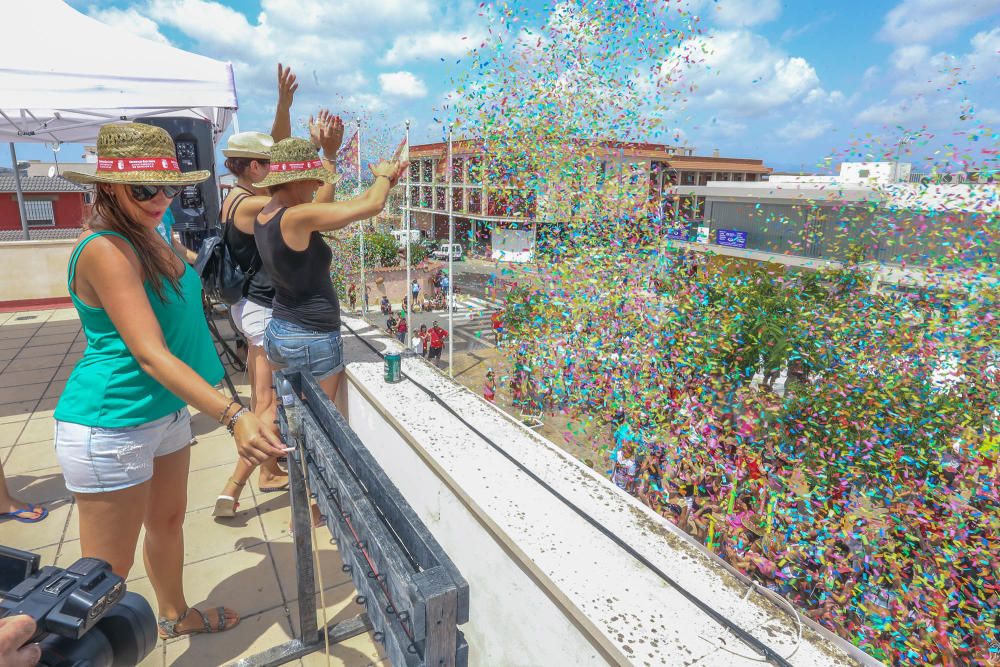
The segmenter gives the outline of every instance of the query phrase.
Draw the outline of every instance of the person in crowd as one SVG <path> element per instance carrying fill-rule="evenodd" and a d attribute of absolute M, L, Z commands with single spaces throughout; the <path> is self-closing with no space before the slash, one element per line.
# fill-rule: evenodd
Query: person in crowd
<path fill-rule="evenodd" d="M 499 348 L 503 335 L 503 312 L 497 307 L 491 315 L 491 325 L 494 336 L 495 345 Z"/>
<path fill-rule="evenodd" d="M 421 325 L 417 333 L 416 337 L 421 340 L 422 357 L 426 358 L 428 357 L 429 351 L 430 336 L 428 328 L 426 325 Z"/>
<path fill-rule="evenodd" d="M 380 302 L 380 308 L 383 315 L 388 315 L 392 312 L 392 307 L 390 302 L 388 296 L 384 295 Z"/>
<path fill-rule="evenodd" d="M 244 289 L 245 297 L 231 308 L 232 321 L 249 345 L 246 363 L 251 394 L 250 407 L 257 416 L 267 423 L 273 422 L 275 403 L 269 366 L 263 347 L 264 330 L 271 316 L 274 290 L 266 270 L 261 264 L 253 233 L 253 221 L 269 199 L 266 191 L 254 187 L 253 183 L 262 179 L 268 174 L 270 150 L 274 142 L 290 136 L 290 112 L 297 86 L 296 78 L 293 72 L 279 64 L 277 108 L 270 135 L 254 132 L 243 132 L 231 136 L 223 152 L 226 167 L 236 178 L 236 183 L 222 203 L 221 214 L 224 239 L 234 259 L 249 277 Z M 230 518 L 235 516 L 239 503 L 239 498 L 253 470 L 246 462 L 240 460 L 217 498 L 213 514 L 216 518 Z M 288 479 L 275 458 L 261 465 L 258 477 L 258 488 L 263 493 L 279 492 L 288 489 Z M 327 119 L 321 115 L 321 123 Z"/>
<path fill-rule="evenodd" d="M 417 279 L 413 279 L 410 286 L 410 290 L 412 298 L 412 302 L 415 306 L 419 303 L 420 287 L 419 283 Z"/>
<path fill-rule="evenodd" d="M 9 493 L 2 466 L 0 464 L 0 519 L 14 520 L 23 523 L 36 523 L 42 521 L 49 515 L 46 508 L 18 500 Z"/>
<path fill-rule="evenodd" d="M 180 172 L 172 139 L 164 129 L 138 123 L 103 125 L 97 139 L 97 170 L 92 174 L 67 171 L 63 176 L 74 182 L 95 185 L 93 212 L 70 255 L 67 285 L 87 339 L 87 347 L 68 379 L 55 411 L 55 450 L 68 488 L 74 495 L 79 518 L 81 555 L 106 560 L 116 574 L 126 578 L 131 570 L 140 529 L 145 528 L 143 556 L 159 612 L 159 635 L 164 638 L 232 629 L 241 619 L 235 611 L 219 606 L 205 612 L 188 606 L 183 589 L 184 538 L 182 529 L 186 508 L 191 433 L 189 405 L 221 422 L 235 438 L 239 455 L 254 464 L 286 453 L 275 428 L 214 388 L 224 374 L 203 313 L 201 283 L 195 271 L 176 256 L 155 230 L 170 202 L 185 187 L 209 179 L 210 171 Z"/>
<path fill-rule="evenodd" d="M 386 331 L 391 335 L 395 336 L 397 332 L 398 321 L 394 313 L 390 312 L 386 321 Z"/>
<path fill-rule="evenodd" d="M 428 331 L 428 343 L 429 351 L 428 356 L 429 360 L 434 361 L 436 366 L 440 367 L 442 352 L 444 344 L 449 335 L 447 331 L 441 328 L 436 320 L 432 322 L 432 326 Z"/>
<path fill-rule="evenodd" d="M 484 383 L 484 399 L 492 403 L 495 403 L 496 393 L 496 383 L 495 374 L 492 368 L 487 370 L 487 371 Z"/>
<path fill-rule="evenodd" d="M 405 344 L 408 331 L 407 319 L 405 311 L 400 311 L 395 330 L 397 339 L 401 342 Z"/>
<path fill-rule="evenodd" d="M 414 333 L 411 339 L 411 348 L 414 354 L 418 356 L 424 356 L 425 353 L 424 348 L 424 338 L 419 331 Z M 426 330 L 425 325 L 422 329 Z"/>
<path fill-rule="evenodd" d="M 351 283 L 348 288 L 347 293 L 349 304 L 350 310 L 352 311 L 356 310 L 357 296 L 357 289 L 355 284 Z"/>
<path fill-rule="evenodd" d="M 612 477 L 613 483 L 620 488 L 628 492 L 634 491 L 638 467 L 635 455 L 635 449 L 633 443 L 629 442 L 624 442 L 614 458 L 614 471 Z"/>
<path fill-rule="evenodd" d="M 370 167 L 376 179 L 369 189 L 353 199 L 329 203 L 338 179 L 335 162 L 321 157 L 309 140 L 290 138 L 277 143 L 271 150 L 270 174 L 255 186 L 271 188 L 272 198 L 256 218 L 255 233 L 261 257 L 275 287 L 274 313 L 265 333 L 265 349 L 274 370 L 285 368 L 311 374 L 331 400 L 335 399 L 344 368 L 339 299 L 330 279 L 332 252 L 321 233 L 344 228 L 352 223 L 373 217 L 383 209 L 389 192 L 396 184 L 408 165 L 395 162 L 381 162 Z M 322 143 L 329 159 L 328 144 Z"/>

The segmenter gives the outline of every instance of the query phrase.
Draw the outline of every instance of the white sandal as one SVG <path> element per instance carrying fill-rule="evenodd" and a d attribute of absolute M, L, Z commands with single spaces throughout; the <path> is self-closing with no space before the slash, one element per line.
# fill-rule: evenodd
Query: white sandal
<path fill-rule="evenodd" d="M 234 518 L 239 507 L 239 502 L 231 496 L 225 495 L 219 495 L 216 501 L 212 516 L 218 518 Z M 229 480 L 239 488 L 245 486 L 246 482 L 240 483 L 233 479 Z"/>

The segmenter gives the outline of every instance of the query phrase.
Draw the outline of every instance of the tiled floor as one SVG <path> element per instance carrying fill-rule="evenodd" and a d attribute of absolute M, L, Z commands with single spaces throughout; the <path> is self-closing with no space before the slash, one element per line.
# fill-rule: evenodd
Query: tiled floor
<path fill-rule="evenodd" d="M 224 523 L 210 517 L 215 497 L 232 471 L 237 456 L 231 437 L 210 419 L 196 413 L 192 424 L 199 443 L 193 447 L 186 524 L 185 590 L 189 602 L 202 608 L 224 604 L 240 612 L 243 619 L 239 627 L 222 634 L 161 642 L 142 665 L 191 665 L 200 667 L 222 665 L 289 640 L 297 620 L 294 544 L 288 530 L 289 512 L 287 494 L 258 494 L 255 475 L 243 496 L 240 515 Z M 66 566 L 80 556 L 79 533 L 72 495 L 66 490 L 54 453 L 52 415 L 57 399 L 85 344 L 75 310 L 64 309 L 0 314 L 0 457 L 11 492 L 23 500 L 43 504 L 51 511 L 48 518 L 39 524 L 0 523 L 0 544 L 40 552 L 43 564 Z M 342 573 L 336 547 L 324 542 L 320 559 L 328 621 L 347 619 L 364 610 L 352 602 L 356 594 L 348 576 Z M 292 664 L 309 665 L 362 665 L 381 664 L 384 658 L 369 632 L 332 648 L 329 656 L 318 653 Z M 145 596 L 156 607 L 139 551 L 127 588 Z M 246 395 L 245 377 L 233 376 L 240 391 Z"/>

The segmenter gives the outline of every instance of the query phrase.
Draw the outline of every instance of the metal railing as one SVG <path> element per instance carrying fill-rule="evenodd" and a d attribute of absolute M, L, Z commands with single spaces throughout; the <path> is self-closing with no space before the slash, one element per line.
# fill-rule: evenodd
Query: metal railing
<path fill-rule="evenodd" d="M 394 667 L 467 667 L 468 645 L 458 626 L 469 621 L 469 587 L 464 578 L 390 479 L 311 376 L 281 370 L 274 375 L 280 398 L 278 417 L 283 440 L 294 450 L 289 457 L 290 492 L 295 539 L 300 633 L 294 640 L 238 662 L 233 667 L 271 667 L 286 663 L 371 629 Z M 326 528 L 338 545 L 343 570 L 350 574 L 359 595 L 354 600 L 366 607 L 365 614 L 319 629 L 316 609 L 317 591 L 311 538 L 311 501 L 316 503 L 326 520 Z"/>

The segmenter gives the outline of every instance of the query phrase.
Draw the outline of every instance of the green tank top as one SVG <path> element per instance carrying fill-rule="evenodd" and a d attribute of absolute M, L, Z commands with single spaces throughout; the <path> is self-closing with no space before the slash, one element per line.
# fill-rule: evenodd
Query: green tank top
<path fill-rule="evenodd" d="M 87 348 L 75 367 L 59 400 L 54 415 L 57 420 L 88 426 L 108 428 L 134 427 L 164 417 L 185 407 L 185 403 L 144 371 L 129 350 L 104 309 L 90 306 L 79 299 L 72 288 L 77 261 L 86 244 L 98 236 L 113 235 L 128 240 L 116 232 L 105 231 L 96 233 L 84 239 L 71 255 L 68 272 L 68 290 L 79 316 L 87 341 Z M 201 281 L 187 263 L 179 283 L 180 294 L 165 280 L 165 300 L 159 299 L 147 282 L 143 285 L 170 351 L 212 385 L 222 380 L 224 371 L 209 332 L 203 309 Z"/>

